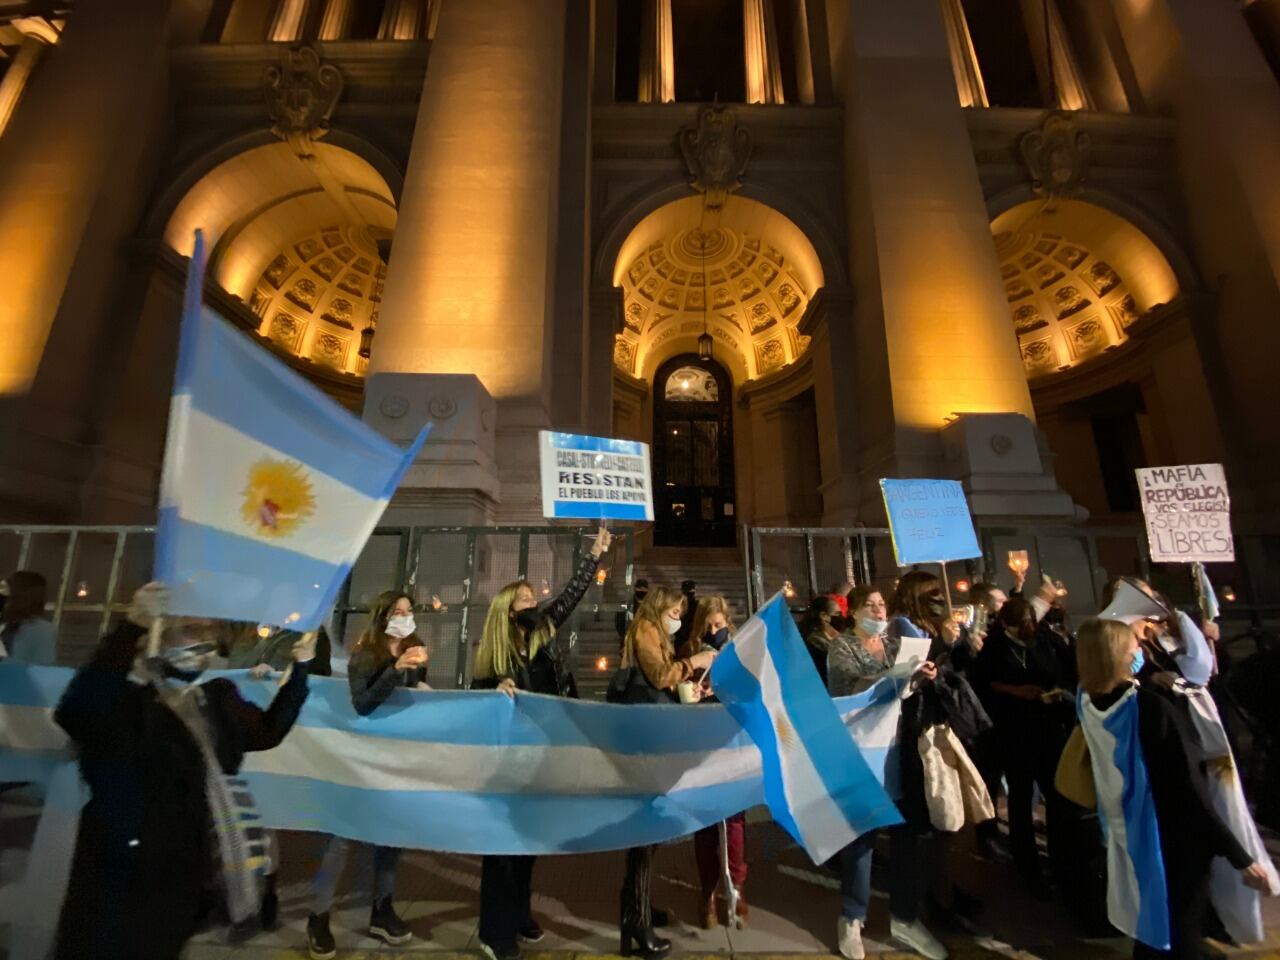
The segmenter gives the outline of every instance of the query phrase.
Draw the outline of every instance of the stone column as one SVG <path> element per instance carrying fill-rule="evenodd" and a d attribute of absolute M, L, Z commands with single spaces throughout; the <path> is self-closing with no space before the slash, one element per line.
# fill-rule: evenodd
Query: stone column
<path fill-rule="evenodd" d="M 389 40 L 412 40 L 426 37 L 426 23 L 427 13 L 425 0 L 387 0 L 382 22 L 379 31 L 379 38 Z"/>
<path fill-rule="evenodd" d="M 744 50 L 747 103 L 782 104 L 784 100 L 774 8 L 771 0 L 743 0 L 744 32 Z"/>
<path fill-rule="evenodd" d="M 328 41 L 345 39 L 349 30 L 353 11 L 352 0 L 327 0 L 322 15 L 318 32 L 318 40 Z"/>
<path fill-rule="evenodd" d="M 113 3 L 91 2 L 79 6 L 60 37 L 58 55 L 35 73 L 0 145 L 0 261 L 6 265 L 6 305 L 0 317 L 0 455 L 0 499 L 47 500 L 40 516 L 78 519 L 79 501 L 74 488 L 87 469 L 104 395 L 112 391 L 130 341 L 130 322 L 120 309 L 130 273 L 128 247 L 154 188 L 165 151 L 169 110 L 168 65 L 172 45 L 195 43 L 201 34 L 210 3 L 137 0 L 124 18 Z"/>
<path fill-rule="evenodd" d="M 46 47 L 57 42 L 57 31 L 40 17 L 14 23 L 24 34 L 23 41 L 0 82 L 0 136 L 2 136 L 26 88 L 32 74 Z"/>
<path fill-rule="evenodd" d="M 1052 86 L 1054 102 L 1061 110 L 1080 110 L 1092 108 L 1089 93 L 1078 69 L 1060 12 L 1054 0 L 1022 0 L 1023 18 L 1042 87 L 1047 91 Z M 1047 8 L 1049 14 L 1047 35 L 1044 15 Z"/>
<path fill-rule="evenodd" d="M 597 435 L 611 435 L 614 376 L 613 352 L 616 336 L 622 328 L 623 293 L 620 288 L 606 286 L 593 288 L 589 296 L 590 318 L 588 328 L 588 343 L 586 351 L 586 375 L 585 422 L 588 432 Z"/>
<path fill-rule="evenodd" d="M 413 399 L 404 394 L 404 375 L 413 374 L 413 382 L 438 384 L 436 409 L 458 409 L 447 451 L 429 441 L 422 462 L 460 457 L 481 460 L 481 437 L 465 433 L 480 423 L 463 417 L 464 406 L 491 396 L 497 401 L 496 470 L 501 482 L 502 518 L 537 518 L 537 429 L 548 426 L 553 257 L 555 246 L 565 14 L 565 0 L 529 4 L 526 0 L 469 0 L 442 4 L 415 129 L 366 392 L 365 418 L 372 418 L 386 400 L 394 410 Z M 425 469 L 409 479 L 407 487 L 455 489 Z M 459 378 L 474 381 L 483 392 L 458 389 Z M 466 440 L 475 448 L 467 453 L 457 445 Z"/>
<path fill-rule="evenodd" d="M 280 0 L 269 25 L 267 39 L 273 42 L 293 42 L 301 39 L 307 18 L 310 0 Z"/>
<path fill-rule="evenodd" d="M 639 102 L 669 103 L 675 100 L 674 84 L 675 80 L 673 27 L 671 0 L 646 0 L 642 28 L 638 98 Z"/>
<path fill-rule="evenodd" d="M 1033 417 L 1025 374 L 1013 330 L 967 127 L 957 100 L 946 32 L 937 0 L 901 0 L 893 5 L 849 4 L 843 59 L 851 284 L 859 293 L 854 313 L 855 381 L 859 388 L 864 521 L 880 513 L 876 480 L 885 475 L 928 476 L 941 470 L 940 427 L 958 412 L 1010 412 Z"/>
<path fill-rule="evenodd" d="M 1274 351 L 1270 348 L 1280 304 L 1280 88 L 1239 9 L 1232 4 L 1201 3 L 1196 0 L 1155 0 L 1147 4 L 1115 0 L 1115 9 L 1145 100 L 1157 109 L 1175 114 L 1178 127 L 1179 169 L 1198 270 L 1213 293 L 1213 304 L 1196 331 L 1210 385 L 1223 406 L 1221 432 L 1226 439 L 1236 529 L 1280 530 L 1280 428 L 1274 416 Z"/>
<path fill-rule="evenodd" d="M 812 337 L 807 354 L 812 367 L 822 478 L 823 524 L 846 527 L 859 519 L 861 492 L 859 476 L 859 419 L 863 414 L 857 380 L 847 375 L 848 360 L 855 352 L 854 299 L 853 290 L 824 287 L 817 292 L 800 323 L 801 332 Z"/>
<path fill-rule="evenodd" d="M 980 68 L 965 15 L 960 0 L 941 0 L 941 6 L 955 80 L 961 107 L 989 107 Z"/>

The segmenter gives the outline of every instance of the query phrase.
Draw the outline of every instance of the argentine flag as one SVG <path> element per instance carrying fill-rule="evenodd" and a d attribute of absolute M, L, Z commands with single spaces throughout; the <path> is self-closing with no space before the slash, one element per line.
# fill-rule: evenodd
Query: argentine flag
<path fill-rule="evenodd" d="M 764 797 L 773 818 L 788 831 L 816 863 L 823 863 L 862 833 L 902 822 L 901 816 L 840 717 L 837 707 L 824 687 L 780 592 L 748 621 L 714 661 L 710 678 L 717 697 L 747 732 L 762 754 Z"/>
<path fill-rule="evenodd" d="M 427 433 L 425 428 L 406 451 L 369 428 L 202 304 L 203 238 L 198 232 L 187 287 L 163 472 L 156 544 L 155 576 L 170 587 L 170 612 L 181 615 L 256 621 L 306 630 L 317 629 Z"/>

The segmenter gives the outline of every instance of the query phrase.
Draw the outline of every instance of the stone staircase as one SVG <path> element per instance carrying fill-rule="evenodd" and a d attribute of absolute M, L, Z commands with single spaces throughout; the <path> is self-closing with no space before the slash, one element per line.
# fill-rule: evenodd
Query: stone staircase
<path fill-rule="evenodd" d="M 666 585 L 677 588 L 684 579 L 695 580 L 697 596 L 724 595 L 728 602 L 735 622 L 740 625 L 747 617 L 746 582 L 740 554 L 736 548 L 676 548 L 652 547 L 635 561 L 634 575 L 637 580 L 646 579 L 651 586 Z M 615 612 L 593 612 L 585 601 L 578 618 L 575 672 L 582 698 L 603 700 L 608 684 L 619 664 L 621 649 L 621 639 Z M 629 602 L 630 595 L 623 596 L 623 586 L 609 583 L 607 597 L 610 602 Z"/>

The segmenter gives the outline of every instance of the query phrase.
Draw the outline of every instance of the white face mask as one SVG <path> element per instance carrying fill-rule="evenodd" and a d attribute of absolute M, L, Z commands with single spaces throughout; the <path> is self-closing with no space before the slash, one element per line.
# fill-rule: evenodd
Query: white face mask
<path fill-rule="evenodd" d="M 858 627 L 866 633 L 870 635 L 875 636 L 882 634 L 887 630 L 888 622 L 889 621 L 867 616 L 858 618 Z"/>
<path fill-rule="evenodd" d="M 681 626 L 681 622 L 678 618 L 674 618 L 668 615 L 664 615 L 663 619 L 664 627 L 669 635 L 673 635 L 678 632 Z"/>
<path fill-rule="evenodd" d="M 398 614 L 390 617 L 387 622 L 386 635 L 396 639 L 402 639 L 416 632 L 416 623 L 412 614 Z"/>

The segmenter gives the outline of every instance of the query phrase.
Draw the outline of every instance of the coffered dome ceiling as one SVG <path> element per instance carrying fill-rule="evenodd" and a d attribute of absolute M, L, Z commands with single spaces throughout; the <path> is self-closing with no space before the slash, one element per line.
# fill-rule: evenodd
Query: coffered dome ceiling
<path fill-rule="evenodd" d="M 992 229 L 1013 325 L 1028 377 L 1037 378 L 1075 367 L 1126 341 L 1129 327 L 1153 307 L 1174 299 L 1178 286 L 1168 263 L 1149 239 L 1128 222 L 1108 212 L 1085 203 L 1069 201 L 1051 212 L 1034 203 L 998 217 Z"/>
<path fill-rule="evenodd" d="M 803 235 L 787 218 L 754 201 L 734 196 L 714 219 L 703 214 L 699 197 L 671 203 L 640 223 L 624 247 L 617 280 L 624 292 L 624 328 L 615 343 L 615 365 L 636 377 L 679 346 L 673 341 L 695 339 L 706 327 L 717 343 L 735 354 L 733 366 L 750 378 L 761 377 L 797 359 L 808 347 L 808 338 L 798 334 L 797 325 L 822 278 L 815 253 Z"/>

